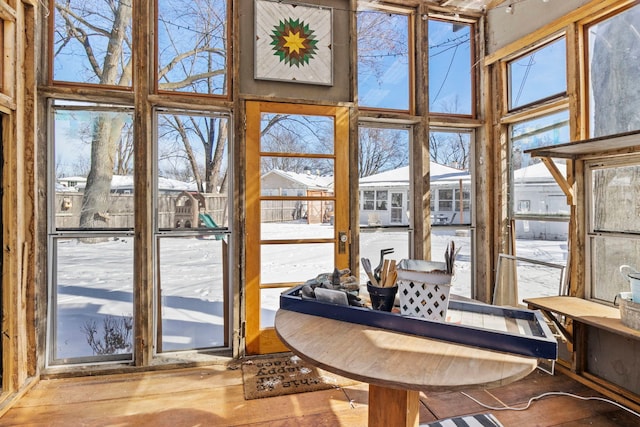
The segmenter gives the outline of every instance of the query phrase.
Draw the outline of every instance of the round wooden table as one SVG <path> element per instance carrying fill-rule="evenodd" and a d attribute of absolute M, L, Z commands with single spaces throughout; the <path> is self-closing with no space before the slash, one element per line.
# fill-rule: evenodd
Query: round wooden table
<path fill-rule="evenodd" d="M 275 328 L 278 336 L 291 351 L 312 364 L 333 373 L 369 384 L 369 426 L 419 426 L 419 391 L 457 390 L 475 388 L 489 388 L 507 384 L 527 376 L 536 368 L 538 359 L 498 352 L 412 335 L 281 309 L 276 313 Z"/>

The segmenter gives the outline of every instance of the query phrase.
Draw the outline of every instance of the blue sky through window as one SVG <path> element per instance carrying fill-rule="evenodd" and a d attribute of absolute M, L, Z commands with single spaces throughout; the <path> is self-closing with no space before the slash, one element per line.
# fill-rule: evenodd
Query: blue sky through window
<path fill-rule="evenodd" d="M 509 63 L 509 97 L 510 109 L 521 107 L 542 99 L 565 93 L 567 85 L 566 72 L 566 42 L 564 37 Z"/>
<path fill-rule="evenodd" d="M 440 113 L 464 115 L 471 115 L 473 111 L 472 102 L 472 68 L 471 41 L 470 37 L 472 26 L 468 24 L 429 19 L 429 61 L 428 65 L 429 75 L 429 111 L 436 113 Z"/>

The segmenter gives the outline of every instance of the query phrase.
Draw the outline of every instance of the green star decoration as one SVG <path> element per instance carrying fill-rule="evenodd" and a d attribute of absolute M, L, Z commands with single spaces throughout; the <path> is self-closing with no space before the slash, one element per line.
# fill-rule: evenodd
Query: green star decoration
<path fill-rule="evenodd" d="M 280 61 L 290 65 L 298 67 L 310 64 L 308 60 L 312 59 L 317 52 L 317 41 L 313 30 L 309 29 L 309 25 L 298 19 L 294 20 L 290 18 L 280 22 L 272 31 L 272 40 L 271 44 L 275 53 L 280 59 Z"/>

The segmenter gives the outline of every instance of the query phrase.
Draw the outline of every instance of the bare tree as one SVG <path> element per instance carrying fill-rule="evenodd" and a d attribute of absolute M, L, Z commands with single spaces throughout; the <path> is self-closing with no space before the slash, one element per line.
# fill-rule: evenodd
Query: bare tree
<path fill-rule="evenodd" d="M 369 74 L 375 76 L 379 81 L 386 70 L 380 57 L 389 57 L 404 56 L 408 55 L 408 41 L 406 31 L 399 31 L 394 20 L 390 19 L 391 14 L 378 10 L 373 9 L 371 10 L 362 10 L 357 13 L 358 59 L 359 74 Z"/>
<path fill-rule="evenodd" d="M 261 132 L 261 150 L 275 154 L 274 156 L 264 157 L 261 167 L 262 174 L 274 169 L 292 172 L 301 173 L 307 170 L 320 175 L 333 175 L 333 164 L 325 159 L 309 157 L 290 156 L 290 154 L 324 154 L 333 152 L 333 123 L 330 118 L 301 115 L 268 114 L 263 117 L 263 124 Z"/>
<path fill-rule="evenodd" d="M 468 134 L 456 132 L 431 132 L 429 138 L 429 151 L 431 160 L 437 163 L 461 169 L 468 169 L 470 165 L 470 139 Z"/>
<path fill-rule="evenodd" d="M 226 191 L 225 182 L 227 170 L 223 167 L 228 129 L 227 119 L 218 117 L 175 115 L 161 115 L 159 126 L 163 132 L 160 136 L 165 150 L 159 154 L 159 159 L 164 165 L 169 161 L 173 166 L 173 171 L 167 171 L 171 177 L 185 181 L 194 180 L 199 192 L 214 193 Z M 169 140 L 175 140 L 174 145 L 166 145 Z M 194 143 L 201 146 L 202 150 L 194 147 Z"/>
<path fill-rule="evenodd" d="M 387 129 L 370 127 L 360 127 L 359 132 L 359 176 L 363 177 L 382 172 L 386 170 L 394 169 L 408 164 L 408 157 L 409 155 L 407 141 L 401 137 L 401 133 L 397 132 L 391 132 Z"/>

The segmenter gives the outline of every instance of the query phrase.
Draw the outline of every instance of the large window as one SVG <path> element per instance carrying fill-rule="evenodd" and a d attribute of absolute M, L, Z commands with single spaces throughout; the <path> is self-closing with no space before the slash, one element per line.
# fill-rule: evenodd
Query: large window
<path fill-rule="evenodd" d="M 107 360 L 132 361 L 133 342 L 135 331 L 133 327 L 133 239 L 132 234 L 134 223 L 133 198 L 133 177 L 132 110 L 107 105 L 56 101 L 51 107 L 53 134 L 53 161 L 50 170 L 50 207 L 53 219 L 49 226 L 49 242 L 51 267 L 49 341 L 49 364 L 94 362 Z"/>
<path fill-rule="evenodd" d="M 638 28 L 640 28 L 640 6 L 636 5 L 622 12 L 588 27 L 588 44 L 587 56 L 589 103 L 589 132 L 591 137 L 611 135 L 640 129 L 640 94 L 638 90 L 640 78 L 637 59 L 640 55 L 640 43 L 638 43 Z"/>
<path fill-rule="evenodd" d="M 227 51 L 229 10 L 228 0 L 189 2 L 178 0 L 157 0 L 154 5 L 130 0 L 53 1 L 50 35 L 50 86 L 48 150 L 48 197 L 49 203 L 48 242 L 49 270 L 47 342 L 48 365 L 134 362 L 143 356 L 135 353 L 142 341 L 155 353 L 201 350 L 227 352 L 231 346 L 230 249 L 230 214 L 234 202 L 228 198 L 233 186 L 230 149 L 231 115 L 225 102 L 229 92 Z M 140 43 L 149 44 L 151 71 L 134 69 L 133 52 Z M 148 40 L 145 33 L 132 31 L 132 23 L 147 18 L 157 37 Z M 131 95 L 133 79 L 136 75 L 152 93 Z M 153 283 L 135 281 L 139 270 L 150 266 Z M 133 238 L 136 232 L 151 237 L 152 245 Z M 150 220 L 136 230 L 137 219 L 149 213 Z M 137 191 L 150 174 L 150 191 Z M 136 99 L 152 108 L 136 112 Z M 145 10 L 156 10 L 155 16 L 136 16 Z M 148 154 L 134 160 L 134 152 Z M 151 298 L 133 298 L 146 292 Z M 146 313 L 143 320 L 134 313 Z M 138 129 L 134 123 L 145 123 Z"/>
<path fill-rule="evenodd" d="M 475 115 L 474 76 L 474 56 L 472 38 L 474 26 L 466 23 L 433 19 L 429 19 L 429 48 L 428 52 L 429 88 L 429 109 L 430 113 L 471 116 Z"/>
<path fill-rule="evenodd" d="M 568 252 L 569 220 L 570 209 L 566 196 L 545 164 L 539 159 L 531 157 L 526 151 L 535 148 L 570 142 L 570 114 L 568 109 L 558 110 L 558 106 L 565 102 L 568 108 L 567 81 L 566 38 L 559 36 L 527 51 L 506 63 L 508 74 L 506 82 L 508 95 L 507 110 L 517 110 L 518 121 L 508 121 L 509 144 L 506 154 L 509 166 L 508 207 L 510 230 L 515 247 L 507 247 L 504 251 L 521 258 L 554 265 L 566 265 Z M 538 296 L 557 295 L 561 290 L 556 281 L 552 287 L 542 283 L 537 270 L 543 268 L 541 264 L 519 269 L 518 283 L 536 283 L 540 285 L 520 287 L 520 296 Z M 565 161 L 555 158 L 555 163 L 561 175 L 567 177 Z"/>
<path fill-rule="evenodd" d="M 413 13 L 409 10 L 404 11 L 396 7 L 391 10 L 358 10 L 357 17 L 358 87 L 358 104 L 362 107 L 408 111 L 412 108 L 413 96 L 411 92 L 413 85 L 412 77 L 413 57 L 411 37 L 413 33 Z"/>
<path fill-rule="evenodd" d="M 411 226 L 410 205 L 411 184 L 410 177 L 409 155 L 411 144 L 411 128 L 404 126 L 385 126 L 369 123 L 361 123 L 359 127 L 359 178 L 360 209 L 359 213 L 360 233 L 360 257 L 368 258 L 375 267 L 379 262 L 381 250 L 390 248 L 394 251 L 385 258 L 398 260 L 410 257 Z M 360 268 L 361 283 L 365 283 L 368 279 L 362 268 Z"/>
<path fill-rule="evenodd" d="M 455 277 L 452 283 L 454 294 L 472 297 L 473 271 L 472 267 L 473 251 L 472 242 L 473 238 L 471 226 L 472 222 L 472 176 L 471 172 L 473 140 L 474 132 L 467 130 L 445 129 L 432 128 L 429 134 L 431 209 L 430 221 L 432 225 L 431 238 L 431 259 L 435 261 L 444 261 L 446 248 L 452 240 L 460 251 L 455 263 Z"/>
<path fill-rule="evenodd" d="M 590 284 L 590 298 L 612 303 L 617 293 L 630 290 L 629 282 L 620 271 L 621 266 L 628 265 L 637 270 L 640 269 L 640 224 L 638 220 L 640 213 L 640 159 L 636 158 L 626 161 L 607 161 L 590 163 L 587 169 L 587 193 L 589 205 L 588 241 L 590 249 L 589 257 L 591 266 L 589 274 Z M 626 273 L 630 272 L 627 268 Z"/>
<path fill-rule="evenodd" d="M 431 162 L 430 169 L 432 195 L 431 204 L 431 222 L 436 225 L 453 224 L 471 224 L 471 177 L 470 173 L 471 161 L 472 140 L 473 132 L 464 131 L 432 129 L 429 138 L 429 149 Z"/>
<path fill-rule="evenodd" d="M 156 256 L 157 272 L 156 280 L 158 297 L 156 335 L 156 348 L 158 352 L 220 348 L 230 348 L 229 331 L 230 308 L 227 248 L 229 215 L 229 189 L 228 168 L 229 118 L 225 115 L 197 112 L 162 110 L 157 112 L 157 162 L 156 207 L 157 223 Z"/>

